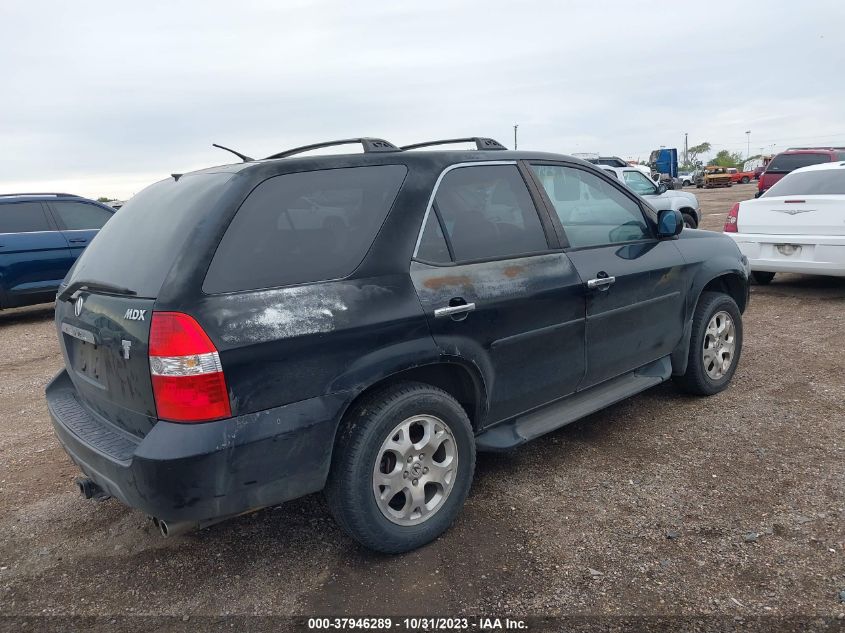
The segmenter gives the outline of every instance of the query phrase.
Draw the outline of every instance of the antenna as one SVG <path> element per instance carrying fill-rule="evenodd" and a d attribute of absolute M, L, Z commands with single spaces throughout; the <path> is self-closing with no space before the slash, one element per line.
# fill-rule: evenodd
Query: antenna
<path fill-rule="evenodd" d="M 213 142 L 212 146 L 222 149 L 231 153 L 241 158 L 243 162 L 250 162 L 254 160 L 254 159 L 233 149 L 214 143 Z"/>

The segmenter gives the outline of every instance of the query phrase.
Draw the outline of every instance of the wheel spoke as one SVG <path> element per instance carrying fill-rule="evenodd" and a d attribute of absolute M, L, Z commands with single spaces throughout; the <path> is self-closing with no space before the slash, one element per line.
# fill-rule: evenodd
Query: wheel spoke
<path fill-rule="evenodd" d="M 428 481 L 440 484 L 445 488 L 453 480 L 455 467 L 454 462 L 455 462 L 454 458 L 450 458 L 441 463 L 434 462 L 429 466 Z"/>

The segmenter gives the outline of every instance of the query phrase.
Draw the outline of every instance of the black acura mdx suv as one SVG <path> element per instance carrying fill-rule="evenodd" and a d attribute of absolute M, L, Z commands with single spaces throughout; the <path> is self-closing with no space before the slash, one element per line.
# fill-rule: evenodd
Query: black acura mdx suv
<path fill-rule="evenodd" d="M 77 481 L 86 498 L 112 496 L 150 515 L 166 536 L 324 489 L 341 527 L 365 546 L 387 552 L 408 551 L 434 539 L 454 521 L 470 489 L 477 450 L 507 450 L 672 377 L 683 390 L 708 396 L 726 388 L 736 370 L 742 346 L 742 314 L 748 302 L 748 265 L 732 240 L 711 231 L 686 230 L 677 211 L 656 212 L 614 178 L 584 161 L 556 154 L 508 151 L 492 139 L 472 138 L 478 150 L 420 151 L 443 141 L 398 148 L 380 139 L 354 139 L 291 150 L 263 159 L 171 176 L 134 196 L 94 239 L 60 286 L 55 319 L 66 366 L 47 387 L 47 401 L 57 436 L 85 475 Z M 301 150 L 347 142 L 362 143 L 364 153 L 301 157 Z"/>

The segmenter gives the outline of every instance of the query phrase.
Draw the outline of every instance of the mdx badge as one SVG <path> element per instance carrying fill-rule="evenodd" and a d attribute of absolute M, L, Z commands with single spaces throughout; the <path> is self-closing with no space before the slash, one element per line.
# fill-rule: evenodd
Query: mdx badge
<path fill-rule="evenodd" d="M 124 315 L 124 319 L 127 320 L 144 321 L 147 310 L 135 309 L 127 309 Z"/>

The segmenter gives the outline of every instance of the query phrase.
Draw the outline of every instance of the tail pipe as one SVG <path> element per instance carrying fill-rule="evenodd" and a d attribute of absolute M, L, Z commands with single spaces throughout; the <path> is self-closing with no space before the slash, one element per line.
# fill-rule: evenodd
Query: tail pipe
<path fill-rule="evenodd" d="M 87 477 L 75 478 L 75 483 L 82 497 L 86 499 L 104 500 L 109 498 L 111 496 L 105 491 L 93 480 Z"/>
<path fill-rule="evenodd" d="M 177 521 L 170 521 L 156 517 L 152 517 L 153 523 L 163 537 L 167 538 L 180 536 L 193 531 L 203 529 L 229 519 L 230 517 L 225 517 L 204 521 L 185 521 L 181 522 Z"/>

